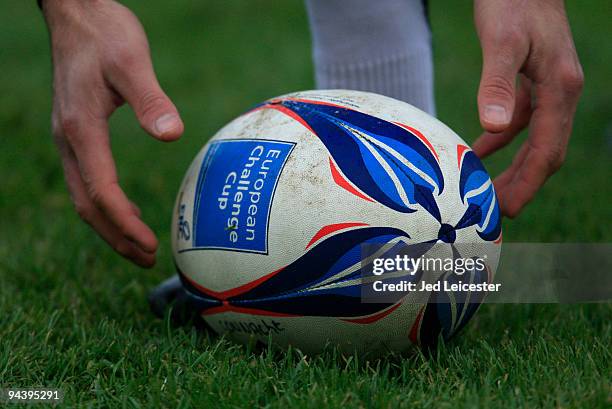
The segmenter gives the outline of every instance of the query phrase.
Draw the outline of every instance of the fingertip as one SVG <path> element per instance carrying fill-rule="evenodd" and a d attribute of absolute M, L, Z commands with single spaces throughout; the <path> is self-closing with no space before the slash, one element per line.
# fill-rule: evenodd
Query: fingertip
<path fill-rule="evenodd" d="M 156 259 L 155 253 L 148 253 L 143 251 L 137 244 L 123 238 L 113 244 L 114 250 L 122 256 L 137 265 L 145 268 L 149 268 L 155 265 Z"/>
<path fill-rule="evenodd" d="M 481 159 L 484 159 L 508 143 L 510 139 L 506 137 L 503 133 L 497 134 L 493 134 L 489 132 L 484 132 L 481 136 L 476 139 L 472 144 L 472 149 L 477 156 Z"/>
<path fill-rule="evenodd" d="M 155 120 L 154 128 L 154 136 L 159 140 L 167 142 L 177 140 L 182 134 L 184 130 L 184 125 L 178 113 L 167 113 L 160 116 Z"/>
<path fill-rule="evenodd" d="M 484 144 L 483 139 L 482 141 L 483 136 L 481 136 L 472 143 L 472 150 L 479 158 L 483 159 L 484 157 Z"/>
<path fill-rule="evenodd" d="M 143 268 L 147 268 L 148 269 L 153 267 L 156 263 L 156 255 L 154 254 L 143 252 L 140 248 L 135 248 L 130 254 L 125 257 L 127 258 L 135 264 Z"/>
<path fill-rule="evenodd" d="M 502 209 L 502 214 L 508 218 L 513 219 L 517 217 L 520 213 L 522 209 L 523 204 L 515 200 L 509 199 L 511 200 L 506 200 L 506 197 L 499 198 Z"/>
<path fill-rule="evenodd" d="M 158 248 L 159 243 L 157 238 L 151 230 L 150 233 L 143 236 L 139 243 L 139 247 L 145 252 L 151 254 L 155 254 Z"/>
<path fill-rule="evenodd" d="M 141 267 L 148 269 L 149 269 L 155 266 L 156 262 L 156 258 L 154 254 L 150 255 L 140 256 L 136 259 L 131 260 Z"/>
<path fill-rule="evenodd" d="M 493 133 L 498 133 L 504 131 L 510 124 L 512 116 L 511 109 L 499 103 L 487 103 L 482 106 L 480 114 L 480 121 L 483 128 L 487 131 Z"/>

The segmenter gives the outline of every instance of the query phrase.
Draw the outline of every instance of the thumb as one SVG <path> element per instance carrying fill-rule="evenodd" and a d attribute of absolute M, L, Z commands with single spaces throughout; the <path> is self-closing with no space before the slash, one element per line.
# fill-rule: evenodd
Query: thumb
<path fill-rule="evenodd" d="M 162 141 L 173 141 L 179 138 L 182 134 L 184 130 L 184 126 L 177 109 L 161 88 L 153 88 L 149 90 L 144 90 L 137 94 L 135 102 L 128 102 L 132 107 L 141 125 L 149 134 Z"/>
<path fill-rule="evenodd" d="M 517 49 L 511 45 L 504 47 L 493 45 L 487 45 L 483 44 L 483 64 L 482 75 L 478 93 L 478 106 L 481 125 L 486 131 L 494 133 L 503 132 L 510 124 L 514 113 L 515 101 L 515 82 L 522 63 L 520 57 L 513 51 Z"/>
<path fill-rule="evenodd" d="M 161 88 L 154 73 L 152 65 L 149 60 L 137 69 L 125 70 L 114 85 L 117 90 L 133 109 L 143 129 L 156 138 L 163 141 L 172 141 L 178 139 L 184 131 L 184 126 L 176 107 Z"/>

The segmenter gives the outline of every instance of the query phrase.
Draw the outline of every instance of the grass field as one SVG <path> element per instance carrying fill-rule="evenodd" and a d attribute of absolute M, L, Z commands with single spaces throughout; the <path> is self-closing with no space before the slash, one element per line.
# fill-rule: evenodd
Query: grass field
<path fill-rule="evenodd" d="M 3 2 L 0 15 L 0 387 L 60 387 L 66 392 L 64 407 L 294 407 L 516 407 L 603 408 L 612 406 L 612 305 L 485 305 L 461 336 L 429 356 L 390 357 L 374 362 L 339 355 L 331 350 L 320 356 L 303 356 L 297 351 L 254 351 L 188 328 L 176 329 L 150 315 L 146 301 L 147 291 L 173 271 L 168 239 L 170 212 L 182 175 L 197 150 L 223 124 L 259 100 L 286 92 L 313 87 L 307 20 L 301 1 L 125 1 L 141 18 L 149 34 L 159 79 L 181 110 L 187 128 L 183 141 L 165 146 L 144 135 L 127 108 L 120 111 L 112 120 L 113 144 L 123 186 L 142 209 L 144 217 L 160 236 L 161 250 L 157 267 L 150 271 L 139 270 L 112 253 L 74 213 L 64 186 L 59 161 L 49 134 L 50 66 L 45 28 L 33 1 Z M 612 242 L 612 88 L 611 7 L 608 0 L 567 3 L 586 79 L 586 83 L 566 164 L 518 219 L 504 222 L 505 241 L 562 242 Z M 479 134 L 475 100 L 480 68 L 480 56 L 468 1 L 431 1 L 439 117 L 470 142 Z M 512 148 L 485 162 L 492 174 L 509 164 Z"/>

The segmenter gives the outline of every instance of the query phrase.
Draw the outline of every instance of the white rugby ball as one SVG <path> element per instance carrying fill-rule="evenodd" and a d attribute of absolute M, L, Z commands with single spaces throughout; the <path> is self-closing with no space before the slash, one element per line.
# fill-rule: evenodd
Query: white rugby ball
<path fill-rule="evenodd" d="M 446 291 L 408 292 L 392 302 L 366 302 L 363 298 L 363 245 L 391 243 L 432 245 L 437 243 L 451 246 L 455 256 L 473 257 L 479 244 L 493 246 L 486 260 L 486 274 L 468 274 L 469 282 L 490 283 L 497 266 L 501 241 L 501 218 L 492 182 L 478 158 L 458 135 L 438 120 L 408 104 L 376 94 L 342 90 L 300 92 L 268 100 L 229 123 L 207 142 L 191 164 L 180 188 L 173 215 L 172 238 L 174 260 L 182 282 L 203 318 L 215 331 L 242 342 L 253 338 L 297 347 L 309 352 L 319 351 L 327 344 L 338 345 L 341 349 L 368 352 L 403 351 L 415 345 L 433 346 L 440 335 L 447 340 L 463 327 L 475 312 L 481 299 Z M 440 273 L 434 280 L 448 276 Z"/>

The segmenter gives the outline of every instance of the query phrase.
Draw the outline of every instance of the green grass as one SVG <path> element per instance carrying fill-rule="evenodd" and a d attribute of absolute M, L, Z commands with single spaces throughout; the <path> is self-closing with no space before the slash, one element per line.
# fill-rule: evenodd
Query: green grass
<path fill-rule="evenodd" d="M 159 79 L 182 111 L 187 130 L 183 140 L 170 146 L 157 143 L 142 132 L 126 108 L 112 120 L 113 143 L 123 186 L 143 210 L 144 217 L 161 237 L 161 250 L 157 268 L 143 272 L 114 255 L 74 214 L 63 183 L 61 168 L 49 134 L 50 67 L 45 29 L 32 1 L 4 2 L 0 16 L 0 337 L 0 387 L 60 387 L 66 392 L 65 407 L 289 407 L 537 407 L 582 408 L 610 407 L 612 400 L 612 309 L 610 305 L 484 305 L 462 335 L 432 355 L 390 356 L 378 361 L 339 356 L 332 349 L 319 356 L 302 356 L 299 351 L 253 350 L 188 328 L 176 329 L 150 315 L 145 299 L 148 290 L 173 271 L 169 243 L 169 221 L 173 200 L 184 171 L 198 149 L 222 125 L 257 101 L 286 92 L 313 87 L 307 22 L 301 1 L 140 1 L 125 1 L 141 18 L 149 34 Z M 612 242 L 610 108 L 612 104 L 609 37 L 612 12 L 607 0 L 597 0 L 584 7 L 578 2 L 568 2 L 570 17 L 587 80 L 566 165 L 517 220 L 504 222 L 506 241 Z M 440 118 L 471 142 L 479 133 L 475 99 L 481 62 L 468 2 L 432 1 L 438 108 Z M 485 163 L 494 174 L 509 163 L 512 148 Z"/>

